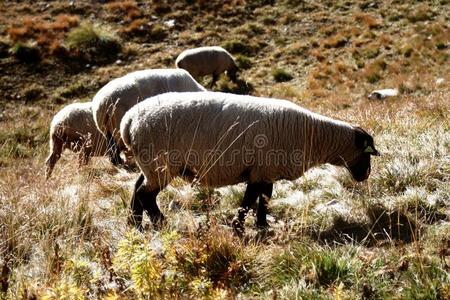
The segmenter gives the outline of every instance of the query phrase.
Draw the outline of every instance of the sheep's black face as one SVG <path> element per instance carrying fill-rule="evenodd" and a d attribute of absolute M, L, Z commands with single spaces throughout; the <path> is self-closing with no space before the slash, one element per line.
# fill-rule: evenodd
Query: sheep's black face
<path fill-rule="evenodd" d="M 356 181 L 360 182 L 365 180 L 369 177 L 371 169 L 371 155 L 379 156 L 379 152 L 375 149 L 373 138 L 364 130 L 362 128 L 356 127 L 355 130 L 355 145 L 359 154 L 356 158 L 351 165 L 347 166 L 348 170 L 351 172 L 352 176 Z"/>
<path fill-rule="evenodd" d="M 353 178 L 357 181 L 360 182 L 365 180 L 369 177 L 371 169 L 370 160 L 370 155 L 368 154 L 362 154 L 356 162 L 351 166 L 347 167 L 351 173 Z"/>

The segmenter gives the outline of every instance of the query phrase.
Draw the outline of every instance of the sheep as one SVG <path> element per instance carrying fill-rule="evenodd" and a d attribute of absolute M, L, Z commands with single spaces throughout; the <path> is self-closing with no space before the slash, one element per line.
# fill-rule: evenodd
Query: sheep
<path fill-rule="evenodd" d="M 220 74 L 226 71 L 231 80 L 236 83 L 237 79 L 236 75 L 238 68 L 231 54 L 221 47 L 217 46 L 211 47 L 200 47 L 183 51 L 177 58 L 175 63 L 177 68 L 181 68 L 186 70 L 196 78 L 207 75 L 212 75 L 213 77 L 210 87 L 211 89 L 218 79 Z"/>
<path fill-rule="evenodd" d="M 268 226 L 266 219 L 267 203 L 272 194 L 273 182 L 282 179 L 293 180 L 299 178 L 309 168 L 326 163 L 346 167 L 357 182 L 367 180 L 370 173 L 370 155 L 378 155 L 372 136 L 361 128 L 314 113 L 286 100 L 211 92 L 197 93 L 167 93 L 143 101 L 128 111 L 122 119 L 120 130 L 124 143 L 132 152 L 141 171 L 133 192 L 130 221 L 140 229 L 143 211 L 147 212 L 153 224 L 161 224 L 164 218 L 156 202 L 156 196 L 174 177 L 180 176 L 196 184 L 216 187 L 247 182 L 247 187 L 240 207 L 232 223 L 233 227 L 238 233 L 242 231 L 243 220 L 249 209 L 259 199 L 256 214 L 256 225 L 262 227 Z"/>
<path fill-rule="evenodd" d="M 91 156 L 102 156 L 106 154 L 107 150 L 107 141 L 98 130 L 95 124 L 92 113 L 92 102 L 85 103 L 75 103 L 67 105 L 53 117 L 50 127 L 50 139 L 49 143 L 50 149 L 50 154 L 46 160 L 46 180 L 50 177 L 56 163 L 65 149 L 69 149 L 79 153 L 79 164 L 83 165 L 87 164 Z"/>
<path fill-rule="evenodd" d="M 107 138 L 110 160 L 115 165 L 122 165 L 123 162 L 120 156 L 121 151 L 125 148 L 121 140 L 119 129 L 121 120 L 126 111 L 134 105 L 144 99 L 158 94 L 173 91 L 173 92 L 192 91 L 205 91 L 205 88 L 195 81 L 187 71 L 179 69 L 148 69 L 146 70 L 136 71 L 111 81 L 99 90 L 92 100 L 93 104 L 93 114 L 95 122 L 99 130 Z"/>

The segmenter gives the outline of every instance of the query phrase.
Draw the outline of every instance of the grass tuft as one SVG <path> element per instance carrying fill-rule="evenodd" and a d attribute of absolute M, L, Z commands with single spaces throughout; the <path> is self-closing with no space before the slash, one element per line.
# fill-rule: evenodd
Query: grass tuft
<path fill-rule="evenodd" d="M 113 61 L 121 51 L 122 47 L 121 43 L 118 37 L 108 29 L 104 27 L 96 26 L 86 23 L 84 23 L 70 31 L 65 41 L 70 51 L 74 54 L 71 54 L 85 61 L 93 63 L 101 63 Z"/>
<path fill-rule="evenodd" d="M 280 68 L 279 68 L 272 70 L 272 75 L 275 81 L 278 82 L 286 82 L 292 80 L 294 77 L 289 72 L 284 69 Z"/>
<path fill-rule="evenodd" d="M 34 44 L 29 43 L 25 44 L 20 42 L 18 43 L 17 43 L 10 49 L 10 53 L 17 58 L 17 59 L 26 63 L 35 63 L 40 61 L 41 59 L 41 53 L 37 46 Z"/>

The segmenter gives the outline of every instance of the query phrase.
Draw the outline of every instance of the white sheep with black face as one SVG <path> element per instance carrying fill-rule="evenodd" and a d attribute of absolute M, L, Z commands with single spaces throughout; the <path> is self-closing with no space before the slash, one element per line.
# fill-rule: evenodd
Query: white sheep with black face
<path fill-rule="evenodd" d="M 107 141 L 98 130 L 95 124 L 92 113 L 92 102 L 85 103 L 74 103 L 66 106 L 55 115 L 50 126 L 50 154 L 46 161 L 46 177 L 49 178 L 53 170 L 56 163 L 65 149 L 69 149 L 79 153 L 79 164 L 83 165 L 88 163 L 90 157 L 95 156 L 101 156 L 106 155 L 107 149 Z"/>
<path fill-rule="evenodd" d="M 227 74 L 233 82 L 237 82 L 236 73 L 237 75 L 238 68 L 234 59 L 230 53 L 221 47 L 217 46 L 210 47 L 200 47 L 183 51 L 177 58 L 175 63 L 178 68 L 181 68 L 186 70 L 196 78 L 208 75 L 212 75 L 213 77 L 210 87 L 211 89 L 221 73 L 227 72 Z"/>
<path fill-rule="evenodd" d="M 114 165 L 123 164 L 120 153 L 124 148 L 119 131 L 121 119 L 130 108 L 144 99 L 156 95 L 168 92 L 205 91 L 205 88 L 198 83 L 193 78 L 187 71 L 180 69 L 149 69 L 130 73 L 124 76 L 111 81 L 99 90 L 93 99 L 93 114 L 95 122 L 99 130 L 107 139 L 110 158 Z"/>
<path fill-rule="evenodd" d="M 282 179 L 293 180 L 300 177 L 309 168 L 327 163 L 348 168 L 355 181 L 362 181 L 368 178 L 370 171 L 370 156 L 378 154 L 372 137 L 361 128 L 311 112 L 291 102 L 284 100 L 211 92 L 199 92 L 197 93 L 169 93 L 150 98 L 135 106 L 126 113 L 121 122 L 121 133 L 124 143 L 131 150 L 142 173 L 136 184 L 131 205 L 135 223 L 140 226 L 143 210 L 147 211 L 153 221 L 160 221 L 163 217 L 156 203 L 156 196 L 174 177 L 181 176 L 188 180 L 211 187 L 215 187 L 247 182 L 247 188 L 238 215 L 234 221 L 235 229 L 241 228 L 244 216 L 259 196 L 259 205 L 257 211 L 257 225 L 266 226 L 266 205 L 272 194 L 273 182 Z"/>

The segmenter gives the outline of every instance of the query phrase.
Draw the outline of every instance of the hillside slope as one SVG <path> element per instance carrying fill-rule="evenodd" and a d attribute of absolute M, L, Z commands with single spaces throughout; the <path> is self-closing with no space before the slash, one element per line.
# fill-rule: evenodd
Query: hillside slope
<path fill-rule="evenodd" d="M 204 0 L 166 1 L 6 1 L 0 1 L 0 299 L 167 298 L 324 298 L 328 299 L 382 298 L 445 299 L 450 297 L 450 61 L 450 2 L 446 0 L 418 1 L 376 0 L 372 1 Z M 142 235 L 126 224 L 131 189 L 137 175 L 112 167 L 106 158 L 96 158 L 86 167 L 78 168 L 75 154 L 65 152 L 51 180 L 45 182 L 43 165 L 48 149 L 48 129 L 52 116 L 64 105 L 77 101 L 89 101 L 100 87 L 112 79 L 137 69 L 172 67 L 177 56 L 183 49 L 205 45 L 222 45 L 235 56 L 241 69 L 238 85 L 223 75 L 215 90 L 289 99 L 312 110 L 362 126 L 375 136 L 376 145 L 383 155 L 374 159 L 371 178 L 363 184 L 354 183 L 345 170 L 327 166 L 314 169 L 298 180 L 277 182 L 270 208 L 270 230 L 266 232 L 255 230 L 252 215 L 246 221 L 246 236 L 241 239 L 233 235 L 228 225 L 243 194 L 244 186 L 223 187 L 214 191 L 189 185 L 178 178 L 157 199 L 169 222 L 160 232 L 152 231 L 150 223 Z M 384 100 L 371 100 L 367 97 L 371 90 L 396 87 L 400 95 Z M 201 81 L 206 87 L 212 78 L 205 77 Z"/>

